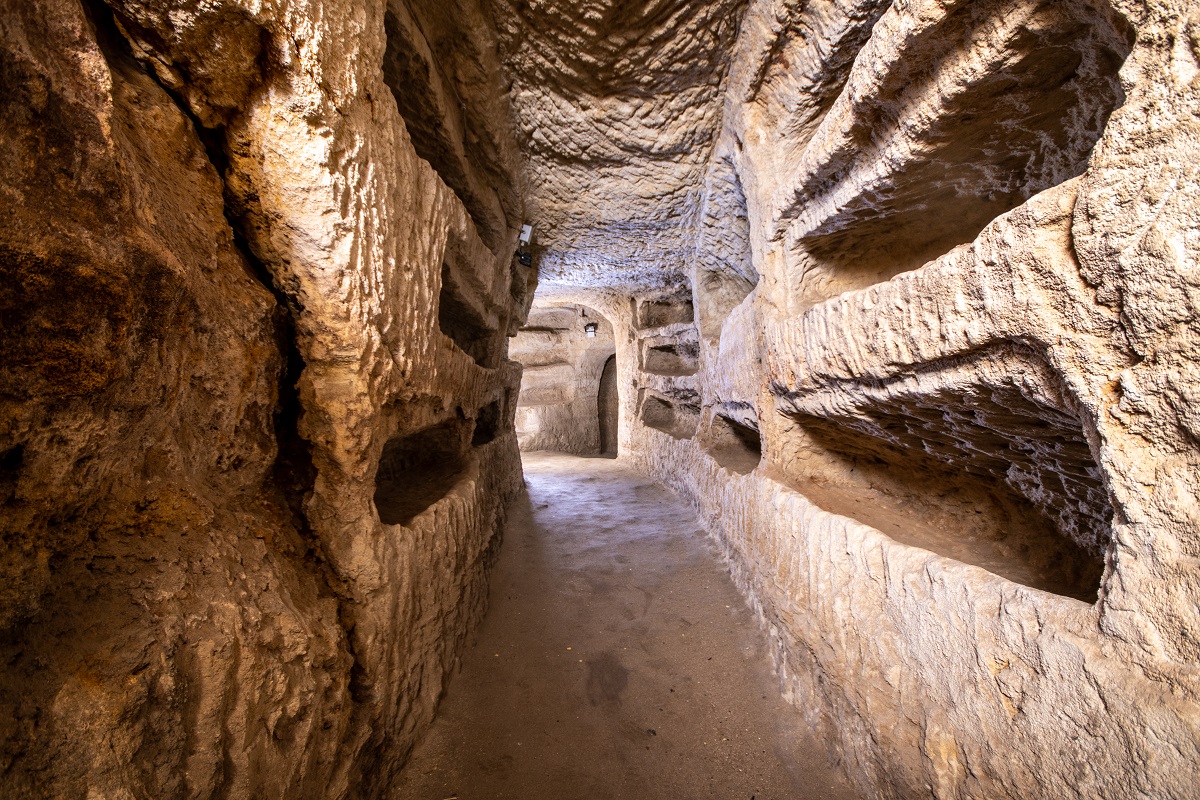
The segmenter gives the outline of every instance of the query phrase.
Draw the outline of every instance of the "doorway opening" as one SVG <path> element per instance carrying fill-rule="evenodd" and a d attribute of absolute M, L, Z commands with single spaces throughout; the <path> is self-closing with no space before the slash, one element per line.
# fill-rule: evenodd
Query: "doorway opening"
<path fill-rule="evenodd" d="M 616 363 L 616 357 L 614 353 L 606 360 L 601 375 L 597 400 L 600 434 L 601 455 L 616 457 L 618 453 L 618 425 L 619 417 Z"/>

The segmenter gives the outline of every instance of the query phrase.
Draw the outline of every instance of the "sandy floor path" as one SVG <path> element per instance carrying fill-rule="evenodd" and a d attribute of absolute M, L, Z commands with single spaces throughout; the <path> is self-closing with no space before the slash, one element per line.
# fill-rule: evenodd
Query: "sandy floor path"
<path fill-rule="evenodd" d="M 691 509 L 672 493 L 614 460 L 538 453 L 524 455 L 528 494 L 514 503 L 493 578 L 490 609 L 459 673 L 452 680 L 433 727 L 415 751 L 393 798 L 419 800 L 572 799 L 770 800 L 853 797 L 826 760 L 825 748 L 800 728 L 798 715 L 782 700 L 770 668 L 765 639 Z"/>

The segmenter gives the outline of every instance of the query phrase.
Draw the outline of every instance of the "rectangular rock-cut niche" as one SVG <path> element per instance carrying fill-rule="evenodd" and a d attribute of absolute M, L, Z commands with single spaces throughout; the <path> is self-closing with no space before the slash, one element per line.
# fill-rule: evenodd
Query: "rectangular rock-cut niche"
<path fill-rule="evenodd" d="M 561 362 L 538 366 L 526 367 L 523 372 L 518 403 L 518 407 L 522 408 L 534 406 L 557 405 L 573 402 L 576 395 L 575 387 L 577 376 L 575 368 L 570 364 Z"/>
<path fill-rule="evenodd" d="M 440 330 L 452 340 L 457 347 L 469 355 L 481 367 L 492 369 L 499 365 L 500 345 L 498 331 L 487 323 L 468 298 L 449 262 L 444 262 L 442 269 L 442 283 L 438 309 L 438 323 Z"/>
<path fill-rule="evenodd" d="M 385 444 L 376 475 L 375 505 L 382 523 L 392 525 L 409 525 L 412 520 L 443 498 L 458 482 L 466 470 L 467 444 L 471 435 L 471 423 L 465 420 L 452 419 L 414 433 L 395 436 Z"/>
<path fill-rule="evenodd" d="M 676 301 L 660 300 L 651 300 L 639 302 L 636 316 L 638 329 L 653 329 L 675 324 L 691 324 L 694 320 L 694 310 L 691 300 L 685 299 Z"/>
<path fill-rule="evenodd" d="M 707 427 L 701 437 L 701 446 L 719 465 L 733 472 L 744 475 L 756 469 L 762 459 L 762 447 L 759 429 L 714 411 Z"/>
<path fill-rule="evenodd" d="M 751 282 L 737 273 L 712 270 L 698 271 L 695 287 L 695 295 L 699 313 L 699 324 L 700 334 L 708 339 L 719 339 L 724 324 L 730 313 L 746 299 L 757 285 L 757 281 Z"/>
<path fill-rule="evenodd" d="M 978 0 L 958 5 L 945 19 L 903 43 L 903 52 L 893 53 L 877 94 L 857 101 L 843 131 L 823 142 L 830 159 L 802 177 L 798 205 L 783 215 L 798 217 L 792 233 L 800 298 L 805 307 L 848 290 L 860 289 L 916 268 L 974 239 L 991 220 L 1013 209 L 1036 194 L 1082 173 L 1110 116 L 1125 100 L 1118 73 L 1132 46 L 1132 30 L 1104 0 L 1047 3 L 1040 0 Z M 928 65 L 928 74 L 919 82 L 913 81 L 912 64 Z M 970 43 L 972 59 L 964 61 L 962 49 Z M 865 149 L 858 142 L 878 143 Z"/>
<path fill-rule="evenodd" d="M 642 390 L 640 401 L 640 412 L 639 417 L 644 425 L 667 434 L 676 439 L 687 440 L 695 436 L 699 423 L 699 399 L 698 395 L 692 401 L 684 400 L 672 400 Z"/>
<path fill-rule="evenodd" d="M 471 443 L 474 447 L 482 446 L 491 443 L 501 430 L 502 420 L 502 410 L 500 401 L 496 400 L 482 407 L 476 415 Z"/>
<path fill-rule="evenodd" d="M 644 371 L 652 374 L 671 377 L 684 377 L 694 375 L 698 369 L 699 350 L 698 343 L 694 341 L 683 341 L 658 344 L 643 343 L 642 367 Z"/>
<path fill-rule="evenodd" d="M 805 484 L 797 488 L 829 511 L 856 518 L 899 540 L 977 566 L 1026 585 L 1094 603 L 1111 537 L 1112 509 L 1097 465 L 1076 416 L 1031 400 L 1016 385 L 989 383 L 913 396 L 863 397 L 856 406 L 833 415 L 792 414 L 804 435 L 788 449 L 812 453 L 820 449 L 833 459 L 820 463 L 819 474 L 803 475 L 802 459 L 794 460 L 788 470 Z M 829 478 L 838 472 L 855 478 L 841 483 Z"/>

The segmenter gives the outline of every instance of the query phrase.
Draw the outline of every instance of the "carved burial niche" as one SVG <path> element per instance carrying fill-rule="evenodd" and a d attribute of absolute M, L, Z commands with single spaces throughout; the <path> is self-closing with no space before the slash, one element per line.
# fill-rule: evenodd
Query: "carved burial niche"
<path fill-rule="evenodd" d="M 762 456 L 762 443 L 758 429 L 720 413 L 714 412 L 708 425 L 701 438 L 702 448 L 723 467 L 739 474 L 749 474 L 760 464 Z"/>
<path fill-rule="evenodd" d="M 416 432 L 393 437 L 385 445 L 376 475 L 375 505 L 382 523 L 393 525 L 408 525 L 419 515 L 447 494 L 459 480 L 466 468 L 466 456 L 472 423 L 461 419 L 452 419 Z"/>

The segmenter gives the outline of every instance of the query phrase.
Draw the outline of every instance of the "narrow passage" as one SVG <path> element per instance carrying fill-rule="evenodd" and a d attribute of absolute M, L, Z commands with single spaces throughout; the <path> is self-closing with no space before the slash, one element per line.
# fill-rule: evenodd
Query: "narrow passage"
<path fill-rule="evenodd" d="M 827 762 L 823 744 L 810 740 L 795 711 L 782 700 L 770 668 L 765 639 L 690 507 L 666 490 L 614 460 L 532 452 L 523 456 L 529 495 L 515 502 L 492 580 L 491 606 L 460 673 L 452 679 L 432 729 L 418 746 L 394 795 L 395 800 L 606 799 L 651 800 L 849 798 L 853 796 Z"/>

